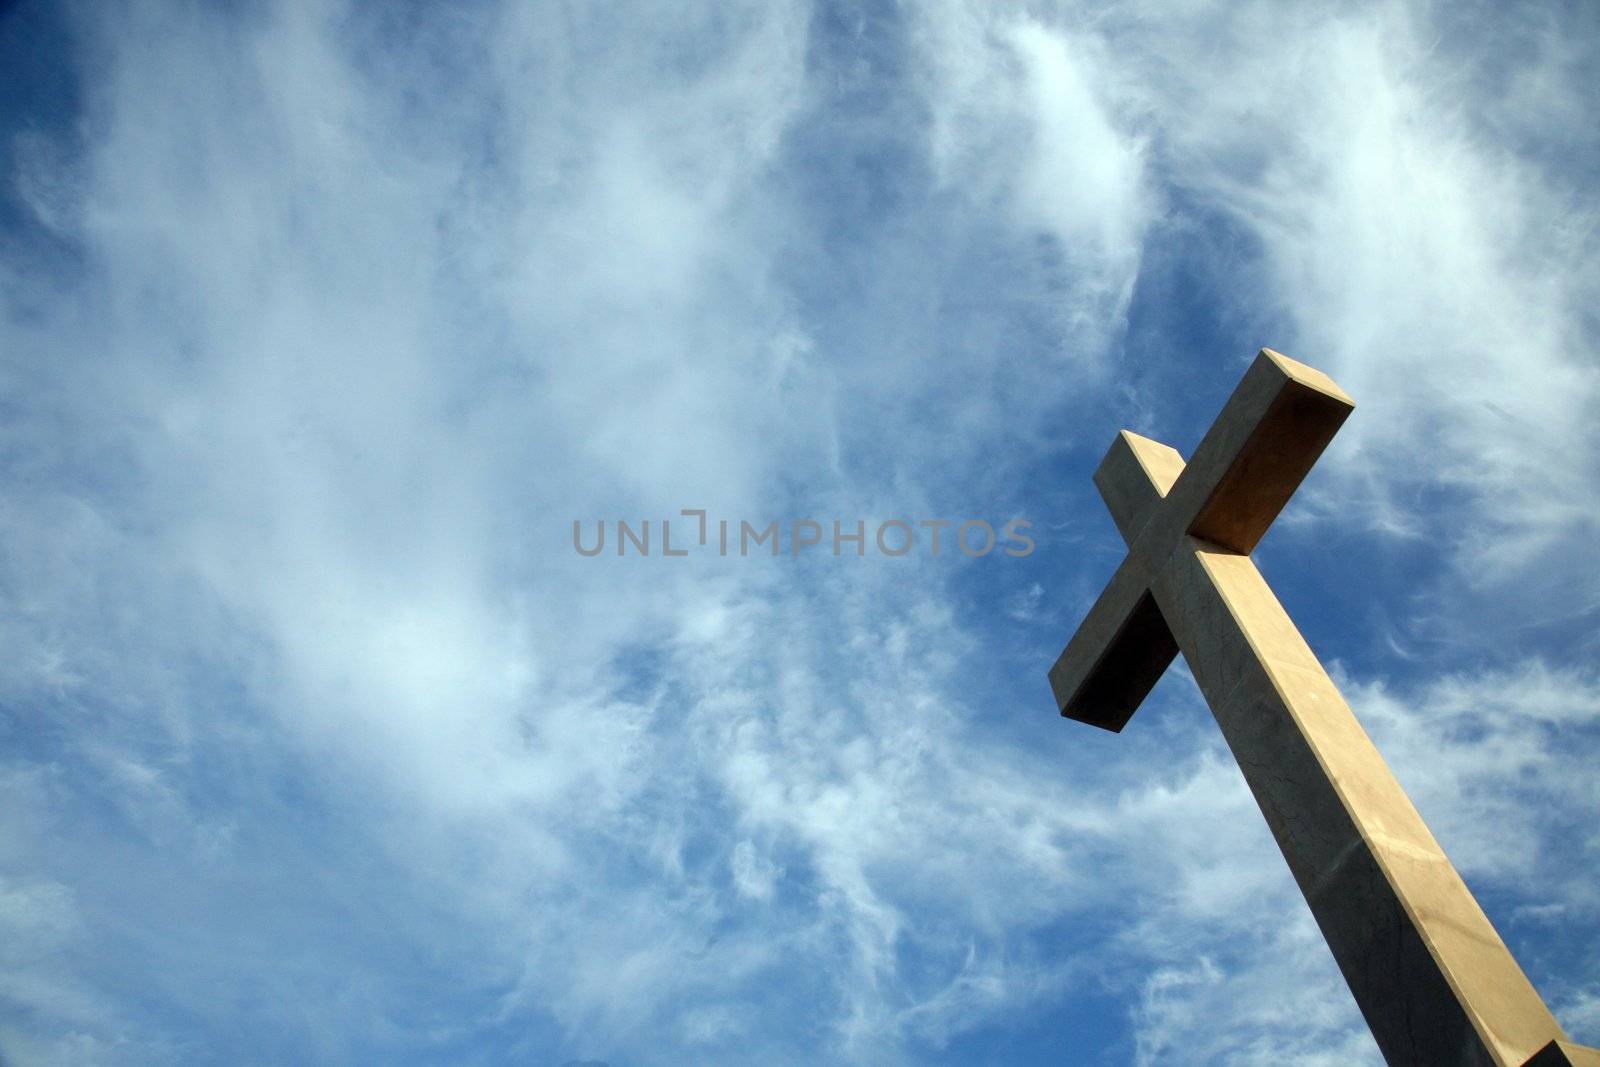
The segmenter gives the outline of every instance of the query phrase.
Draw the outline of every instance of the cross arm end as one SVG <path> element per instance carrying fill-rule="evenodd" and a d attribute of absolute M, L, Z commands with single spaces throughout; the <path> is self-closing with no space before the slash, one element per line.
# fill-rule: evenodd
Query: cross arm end
<path fill-rule="evenodd" d="M 1186 532 L 1244 555 L 1250 553 L 1353 409 L 1354 401 L 1325 374 L 1271 350 L 1263 348 L 1190 460 L 1172 494 L 1178 503 L 1177 512 L 1193 515 Z"/>
<path fill-rule="evenodd" d="M 1143 525 L 1150 517 L 1185 468 L 1183 458 L 1174 448 L 1123 429 L 1115 438 L 1094 475 L 1093 479 L 1125 542 L 1131 545 Z"/>
<path fill-rule="evenodd" d="M 1062 716 L 1119 733 L 1178 653 L 1176 642 L 1154 600 L 1141 569 L 1131 560 L 1125 560 L 1049 672 L 1050 684 Z"/>

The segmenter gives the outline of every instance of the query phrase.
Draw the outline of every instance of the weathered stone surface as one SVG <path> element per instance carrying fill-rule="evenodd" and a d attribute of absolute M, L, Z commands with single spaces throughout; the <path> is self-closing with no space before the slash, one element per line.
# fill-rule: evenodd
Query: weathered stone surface
<path fill-rule="evenodd" d="M 1600 1053 L 1569 1043 L 1248 555 L 1354 406 L 1325 374 L 1263 349 L 1187 466 L 1173 449 L 1125 431 L 1116 439 L 1094 478 L 1131 551 L 1049 674 L 1061 714 L 1112 730 L 1120 730 L 1180 649 L 1215 717 L 1385 1057 L 1393 1064 L 1600 1064 Z"/>

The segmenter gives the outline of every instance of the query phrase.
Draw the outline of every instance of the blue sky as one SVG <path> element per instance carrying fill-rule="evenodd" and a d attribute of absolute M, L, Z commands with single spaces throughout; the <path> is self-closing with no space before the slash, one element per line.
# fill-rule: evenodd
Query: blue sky
<path fill-rule="evenodd" d="M 1179 663 L 1120 736 L 1059 720 L 1044 673 L 1124 551 L 1089 477 L 1119 427 L 1192 449 L 1259 346 L 1270 345 L 1332 374 L 1359 406 L 1256 558 L 1520 961 L 1573 1037 L 1600 1045 L 1600 818 L 1600 633 L 1596 15 L 1590 4 L 918 4 L 6 5 L 0 13 L 0 642 L 0 1063 L 27 1064 L 1377 1063 L 1377 1052 L 1192 681 Z M 677 517 L 684 507 L 735 520 L 1028 519 L 1038 546 L 1030 556 L 580 557 L 571 523 Z"/>

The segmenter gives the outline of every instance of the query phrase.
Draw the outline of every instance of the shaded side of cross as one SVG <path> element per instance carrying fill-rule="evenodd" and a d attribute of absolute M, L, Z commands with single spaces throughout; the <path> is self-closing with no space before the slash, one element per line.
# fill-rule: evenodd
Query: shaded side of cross
<path fill-rule="evenodd" d="M 1391 1064 L 1600 1065 L 1600 1052 L 1569 1042 L 1251 560 L 1249 555 L 1355 405 L 1325 374 L 1269 350 L 1262 350 L 1187 464 L 1174 449 L 1124 430 L 1093 477 L 1130 551 L 1048 674 L 1061 715 L 1119 732 L 1180 650 L 1201 689 L 1386 1060 Z"/>

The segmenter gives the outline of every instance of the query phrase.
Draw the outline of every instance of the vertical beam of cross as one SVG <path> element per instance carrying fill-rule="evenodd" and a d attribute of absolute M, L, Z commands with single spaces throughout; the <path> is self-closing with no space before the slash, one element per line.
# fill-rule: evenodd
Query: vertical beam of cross
<path fill-rule="evenodd" d="M 1252 561 L 1250 553 L 1354 406 L 1323 373 L 1263 349 L 1187 464 L 1168 446 L 1123 431 L 1114 442 L 1094 478 L 1130 551 L 1049 673 L 1062 715 L 1118 732 L 1181 650 L 1246 779 L 1384 1056 L 1390 1064 L 1600 1065 L 1600 1052 L 1571 1044 L 1478 905 Z"/>

